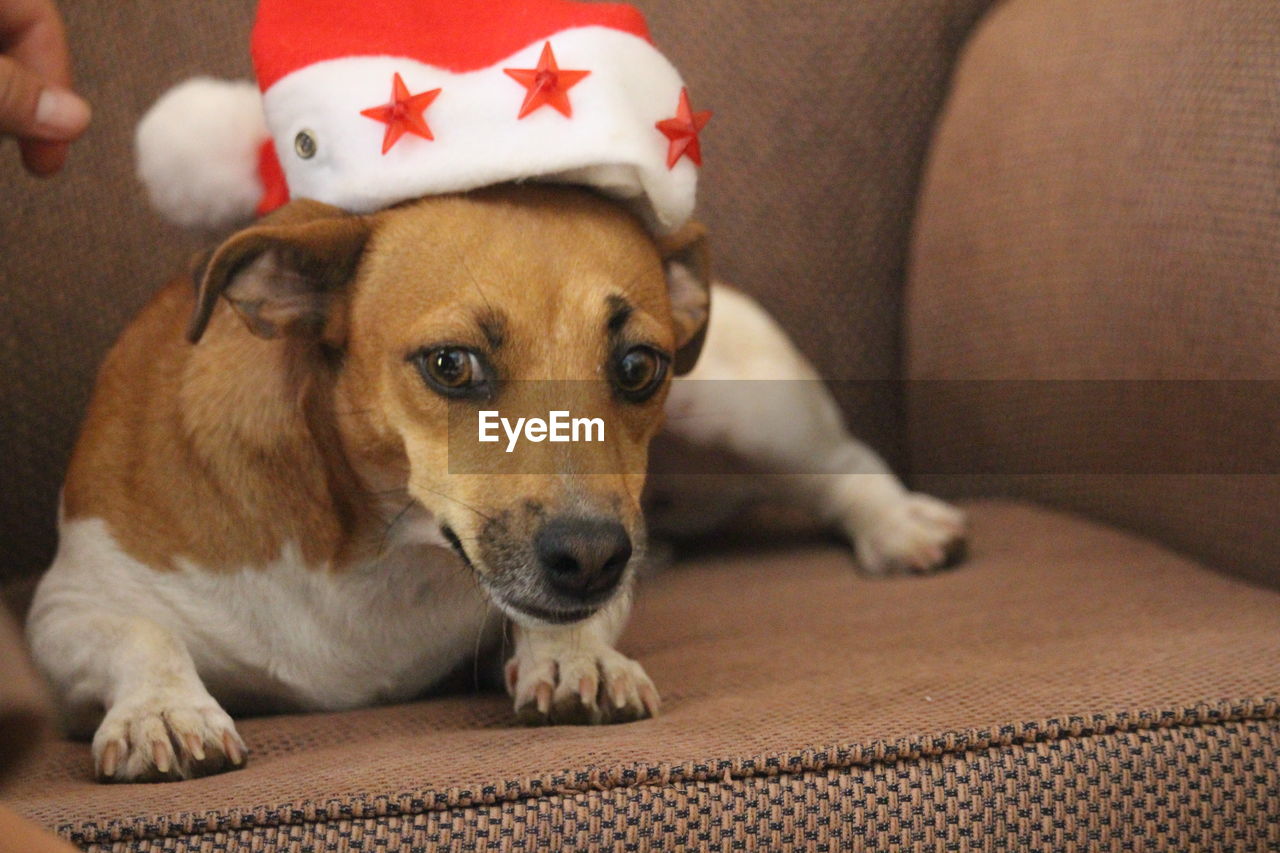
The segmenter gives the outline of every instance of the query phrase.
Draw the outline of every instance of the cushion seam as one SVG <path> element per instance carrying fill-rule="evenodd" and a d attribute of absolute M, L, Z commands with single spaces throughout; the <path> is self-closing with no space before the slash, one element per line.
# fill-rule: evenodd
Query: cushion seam
<path fill-rule="evenodd" d="M 243 813 L 235 809 L 183 816 L 175 820 L 66 824 L 59 825 L 56 832 L 78 845 L 169 839 L 265 828 L 277 828 L 386 817 L 411 817 L 429 813 L 617 789 L 655 787 L 692 782 L 721 782 L 873 767 L 904 760 L 915 761 L 982 749 L 1017 747 L 1165 728 L 1199 728 L 1230 723 L 1280 719 L 1280 698 L 1268 697 L 1234 702 L 1203 703 L 1176 710 L 1163 709 L 1065 717 L 1003 725 L 993 728 L 949 731 L 935 736 L 909 737 L 750 758 L 720 759 L 671 765 L 633 763 L 617 767 L 562 772 L 541 779 L 511 780 L 474 791 L 450 789 L 424 794 L 403 793 L 364 800 L 353 798 L 299 804 L 295 802 Z"/>

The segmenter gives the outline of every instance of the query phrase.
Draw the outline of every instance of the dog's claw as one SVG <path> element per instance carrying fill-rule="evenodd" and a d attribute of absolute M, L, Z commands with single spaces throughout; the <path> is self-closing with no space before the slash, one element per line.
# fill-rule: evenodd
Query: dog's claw
<path fill-rule="evenodd" d="M 103 781 L 129 782 L 146 781 L 169 781 L 207 775 L 238 766 L 244 762 L 245 750 L 230 718 L 207 693 L 178 685 L 150 689 L 131 696 L 109 708 L 94 738 L 93 752 L 97 777 Z"/>
<path fill-rule="evenodd" d="M 112 741 L 104 747 L 99 763 L 100 775 L 105 778 L 110 778 L 114 777 L 118 768 L 119 754 L 119 743 Z"/>
<path fill-rule="evenodd" d="M 506 664 L 505 669 L 505 682 L 508 693 L 514 695 L 516 691 L 516 688 L 519 675 L 519 667 L 517 662 L 513 659 Z"/>
<path fill-rule="evenodd" d="M 522 722 L 533 725 L 560 724 L 575 725 L 627 722 L 655 715 L 659 706 L 658 693 L 641 666 L 611 648 L 603 646 L 594 652 L 586 652 L 578 645 L 558 657 L 542 657 L 523 648 L 506 666 L 508 688 L 515 698 L 517 715 Z"/>
<path fill-rule="evenodd" d="M 232 765 L 239 766 L 244 763 L 245 754 L 243 749 L 231 732 L 224 732 L 223 737 L 223 746 L 225 755 Z"/>
<path fill-rule="evenodd" d="M 159 740 L 152 741 L 153 756 L 153 760 L 156 770 L 162 774 L 168 774 L 173 764 L 173 756 L 170 748 L 168 744 Z"/>
<path fill-rule="evenodd" d="M 660 709 L 660 697 L 656 690 L 652 684 L 642 684 L 639 691 L 641 700 L 647 712 L 648 716 L 653 717 L 658 716 Z"/>
<path fill-rule="evenodd" d="M 183 738 L 188 750 L 196 761 L 203 761 L 207 758 L 201 738 L 197 735 L 193 733 L 188 733 Z"/>

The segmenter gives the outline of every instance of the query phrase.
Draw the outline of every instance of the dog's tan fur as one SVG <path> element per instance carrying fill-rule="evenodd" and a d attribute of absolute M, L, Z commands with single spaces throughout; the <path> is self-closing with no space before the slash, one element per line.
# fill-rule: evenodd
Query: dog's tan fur
<path fill-rule="evenodd" d="M 107 358 L 70 466 L 63 497 L 65 518 L 104 518 L 126 552 L 158 570 L 171 570 L 178 555 L 214 572 L 264 564 L 276 558 L 285 541 L 300 541 L 309 565 L 327 565 L 345 541 L 327 485 L 325 460 L 310 437 L 301 402 L 311 388 L 290 375 L 297 348 L 290 340 L 263 340 L 245 335 L 230 310 L 219 311 L 203 343 L 195 349 L 173 331 L 186 325 L 195 303 L 191 281 L 177 279 L 152 299 Z"/>
<path fill-rule="evenodd" d="M 674 318 L 661 259 L 652 239 L 620 208 L 586 193 L 523 188 L 491 191 L 466 198 L 433 198 L 370 217 L 352 217 L 310 202 L 297 205 L 230 240 L 209 262 L 208 277 L 229 279 L 240 264 L 286 239 L 343 270 L 365 257 L 357 281 L 328 283 L 322 317 L 307 316 L 313 306 L 283 305 L 258 282 L 213 281 L 199 297 L 189 280 L 175 280 L 153 299 L 108 356 L 68 475 L 64 497 L 65 516 L 104 518 L 127 552 L 157 569 L 171 568 L 179 555 L 210 571 L 228 571 L 276 560 L 286 542 L 299 542 L 306 564 L 337 571 L 368 558 L 385 526 L 377 496 L 400 486 L 466 540 L 477 539 L 481 520 L 506 513 L 514 526 L 533 523 L 527 505 L 551 513 L 570 499 L 619 509 L 636 532 L 648 443 L 661 423 L 662 393 L 641 407 L 621 404 L 605 392 L 589 403 L 625 440 L 575 450 L 580 465 L 598 472 L 566 487 L 564 476 L 533 470 L 526 457 L 542 448 L 527 447 L 503 460 L 510 468 L 499 491 L 488 474 L 450 475 L 448 401 L 430 392 L 404 356 L 424 346 L 443 341 L 492 351 L 484 326 L 503 335 L 493 362 L 506 380 L 592 380 L 604 362 L 609 299 L 622 298 L 634 309 L 628 321 L 630 334 L 672 354 L 699 331 L 686 317 Z M 198 347 L 172 333 L 196 313 L 199 299 L 209 300 L 210 317 Z M 345 353 L 339 372 L 312 340 L 318 336 Z M 696 229 L 669 244 L 670 253 L 686 250 L 701 235 Z M 592 453 L 622 454 L 593 465 Z"/>

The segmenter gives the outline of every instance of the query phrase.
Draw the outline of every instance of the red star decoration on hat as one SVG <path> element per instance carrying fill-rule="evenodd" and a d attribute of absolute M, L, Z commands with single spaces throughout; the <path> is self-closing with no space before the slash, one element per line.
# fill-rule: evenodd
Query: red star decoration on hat
<path fill-rule="evenodd" d="M 682 89 L 675 117 L 658 122 L 656 126 L 670 141 L 668 155 L 668 166 L 671 170 L 681 158 L 687 156 L 696 166 L 701 166 L 702 162 L 699 135 L 714 114 L 710 111 L 693 112 L 686 89 Z"/>
<path fill-rule="evenodd" d="M 550 42 L 546 42 L 536 69 L 504 69 L 505 73 L 528 90 L 517 119 L 522 119 L 543 106 L 551 106 L 566 117 L 572 117 L 572 107 L 567 93 L 592 72 L 584 70 L 563 70 L 558 67 Z"/>
<path fill-rule="evenodd" d="M 439 88 L 415 95 L 411 95 L 400 74 L 394 73 L 391 101 L 385 105 L 362 110 L 361 115 L 387 124 L 382 147 L 382 155 L 390 151 L 406 132 L 428 140 L 435 139 L 424 117 L 425 111 L 442 92 Z"/>

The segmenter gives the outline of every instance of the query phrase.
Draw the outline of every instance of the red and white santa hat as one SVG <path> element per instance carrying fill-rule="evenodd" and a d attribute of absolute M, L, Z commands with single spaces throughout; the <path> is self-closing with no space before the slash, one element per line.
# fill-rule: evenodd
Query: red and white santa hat
<path fill-rule="evenodd" d="M 554 0 L 261 0 L 251 47 L 260 87 L 201 78 L 183 83 L 163 96 L 142 120 L 137 135 L 139 172 L 158 210 L 185 225 L 224 225 L 272 210 L 293 197 L 306 197 L 363 214 L 417 197 L 530 179 L 588 185 L 629 202 L 655 232 L 675 231 L 692 216 L 701 154 L 699 135 L 711 113 L 694 111 L 680 74 L 652 43 L 642 13 L 628 5 Z"/>

